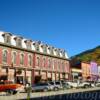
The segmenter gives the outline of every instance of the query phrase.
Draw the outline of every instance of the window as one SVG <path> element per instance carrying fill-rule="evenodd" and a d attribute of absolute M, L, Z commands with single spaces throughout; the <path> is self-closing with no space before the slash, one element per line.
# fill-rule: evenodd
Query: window
<path fill-rule="evenodd" d="M 21 46 L 21 39 L 18 39 L 17 44 L 20 48 Z"/>
<path fill-rule="evenodd" d="M 48 66 L 50 69 L 51 65 L 51 59 L 49 59 L 48 62 Z"/>
<path fill-rule="evenodd" d="M 58 60 L 58 70 L 60 70 L 60 62 Z"/>
<path fill-rule="evenodd" d="M 32 66 L 32 57 L 33 56 L 29 55 L 28 60 L 29 66 Z"/>
<path fill-rule="evenodd" d="M 57 52 L 57 56 L 60 56 L 60 54 L 59 50 L 55 51 Z"/>
<path fill-rule="evenodd" d="M 24 55 L 22 53 L 20 56 L 20 64 L 23 65 L 24 63 Z"/>
<path fill-rule="evenodd" d="M 66 51 L 62 52 L 63 57 L 65 57 L 65 52 Z"/>
<path fill-rule="evenodd" d="M 40 64 L 40 59 L 41 58 L 37 57 L 37 66 L 41 65 Z"/>
<path fill-rule="evenodd" d="M 46 53 L 47 53 L 47 47 L 45 46 L 43 46 L 43 52 Z"/>
<path fill-rule="evenodd" d="M 5 33 L 4 35 L 3 33 L 4 41 L 5 43 L 10 44 L 11 42 L 11 34 L 7 33 Z"/>
<path fill-rule="evenodd" d="M 54 71 L 54 60 L 52 60 L 52 65 Z"/>
<path fill-rule="evenodd" d="M 3 53 L 3 62 L 6 63 L 7 63 L 7 54 L 8 54 L 7 50 L 4 50 Z"/>
<path fill-rule="evenodd" d="M 16 63 L 16 52 L 13 52 L 12 59 L 12 61 L 15 65 Z"/>
<path fill-rule="evenodd" d="M 64 66 L 65 68 L 63 61 L 62 64 L 62 68 L 63 72 L 65 70 Z"/>
<path fill-rule="evenodd" d="M 10 44 L 10 36 L 8 34 L 5 39 L 5 43 Z"/>
<path fill-rule="evenodd" d="M 25 42 L 26 44 L 27 49 L 31 49 L 31 41 L 26 40 Z"/>
<path fill-rule="evenodd" d="M 53 49 L 54 48 L 50 47 L 50 54 L 54 55 L 53 54 Z"/>
<path fill-rule="evenodd" d="M 45 67 L 45 64 L 46 60 L 47 59 L 43 58 L 43 67 Z"/>

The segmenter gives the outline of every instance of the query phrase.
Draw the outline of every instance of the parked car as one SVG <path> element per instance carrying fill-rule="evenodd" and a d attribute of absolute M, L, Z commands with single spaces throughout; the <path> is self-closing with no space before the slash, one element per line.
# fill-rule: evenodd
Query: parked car
<path fill-rule="evenodd" d="M 71 86 L 69 87 L 76 88 L 84 88 L 91 87 L 91 83 L 90 83 L 86 81 L 79 82 L 79 83 L 75 81 L 67 81 L 69 82 L 65 82 L 67 83 Z"/>
<path fill-rule="evenodd" d="M 67 81 L 61 81 L 63 89 L 71 89 L 72 87 L 67 83 L 65 82 Z"/>
<path fill-rule="evenodd" d="M 52 90 L 51 85 L 48 83 L 36 83 L 38 84 L 34 84 L 32 87 L 32 91 L 42 91 L 46 92 L 47 91 Z"/>
<path fill-rule="evenodd" d="M 100 81 L 99 81 L 95 83 L 96 88 L 97 87 L 100 87 Z"/>
<path fill-rule="evenodd" d="M 49 81 L 51 82 L 47 82 L 51 85 L 52 89 L 53 90 L 57 91 L 58 90 L 63 89 L 63 87 L 61 81 Z"/>
<path fill-rule="evenodd" d="M 0 84 L 0 92 L 5 92 L 11 94 L 16 94 L 16 93 L 21 91 L 25 89 L 24 88 L 22 85 L 11 82 L 13 81 L 9 81 L 5 80 L 7 81 L 1 81 Z"/>

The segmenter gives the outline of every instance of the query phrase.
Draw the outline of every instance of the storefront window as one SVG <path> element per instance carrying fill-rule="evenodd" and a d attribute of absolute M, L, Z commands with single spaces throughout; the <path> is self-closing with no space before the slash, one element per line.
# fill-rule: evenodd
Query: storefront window
<path fill-rule="evenodd" d="M 7 54 L 8 54 L 7 50 L 4 50 L 3 53 L 3 62 L 6 63 L 7 63 Z"/>

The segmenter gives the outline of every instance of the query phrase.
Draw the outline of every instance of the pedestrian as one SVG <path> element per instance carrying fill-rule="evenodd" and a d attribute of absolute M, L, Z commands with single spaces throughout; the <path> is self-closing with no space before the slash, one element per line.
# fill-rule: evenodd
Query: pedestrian
<path fill-rule="evenodd" d="M 30 84 L 29 82 L 26 86 L 27 96 L 27 100 L 30 100 L 31 97 L 31 93 L 32 89 Z"/>

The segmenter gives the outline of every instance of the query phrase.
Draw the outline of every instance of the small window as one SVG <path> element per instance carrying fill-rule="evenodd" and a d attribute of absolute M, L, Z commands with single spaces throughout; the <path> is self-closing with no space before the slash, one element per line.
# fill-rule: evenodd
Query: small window
<path fill-rule="evenodd" d="M 3 62 L 6 63 L 7 63 L 7 54 L 8 54 L 7 50 L 4 50 L 3 53 Z"/>

